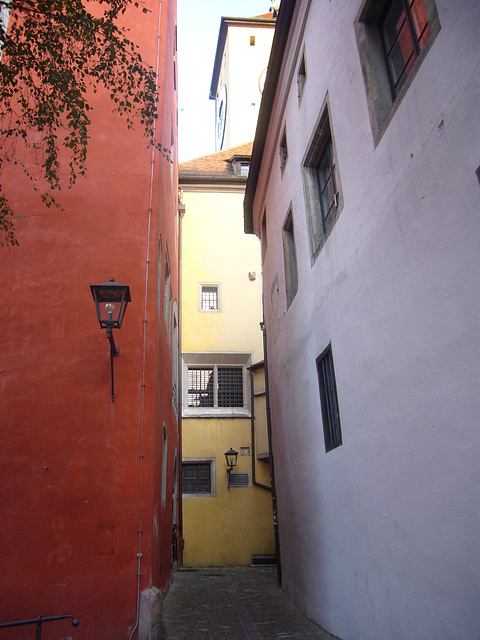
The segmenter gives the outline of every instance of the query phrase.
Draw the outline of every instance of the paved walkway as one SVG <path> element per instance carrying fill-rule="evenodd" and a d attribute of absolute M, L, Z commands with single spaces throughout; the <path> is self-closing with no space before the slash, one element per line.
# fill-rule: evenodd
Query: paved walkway
<path fill-rule="evenodd" d="M 253 567 L 249 568 L 224 568 L 182 569 L 176 572 L 173 583 L 164 603 L 164 640 L 333 640 L 333 638 L 310 621 L 292 604 L 278 586 L 275 567 Z"/>

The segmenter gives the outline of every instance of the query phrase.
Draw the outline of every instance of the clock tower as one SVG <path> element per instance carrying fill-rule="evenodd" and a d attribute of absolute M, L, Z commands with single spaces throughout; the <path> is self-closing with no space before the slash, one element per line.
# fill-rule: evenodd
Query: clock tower
<path fill-rule="evenodd" d="M 236 146 L 254 139 L 258 114 L 276 22 L 276 11 L 252 18 L 236 18 L 222 17 L 220 26 L 209 98 L 215 100 L 215 147 L 216 151 Z"/>

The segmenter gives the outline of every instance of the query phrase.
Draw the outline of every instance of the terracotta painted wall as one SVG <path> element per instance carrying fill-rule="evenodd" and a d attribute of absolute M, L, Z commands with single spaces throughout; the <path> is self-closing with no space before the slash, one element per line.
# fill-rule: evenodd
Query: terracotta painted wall
<path fill-rule="evenodd" d="M 1 286 L 0 381 L 1 468 L 0 499 L 2 517 L 0 575 L 1 621 L 71 613 L 81 620 L 77 630 L 62 621 L 45 626 L 41 637 L 104 638 L 127 638 L 136 624 L 137 591 L 153 585 L 167 590 L 171 566 L 172 485 L 175 447 L 178 443 L 177 419 L 172 406 L 172 352 L 163 317 L 163 295 L 157 307 L 157 268 L 159 235 L 170 250 L 172 301 L 178 298 L 178 248 L 176 242 L 176 151 L 171 163 L 157 153 L 153 155 L 140 131 L 128 131 L 123 120 L 114 115 L 102 91 L 95 96 L 88 160 L 88 176 L 60 197 L 65 213 L 47 210 L 15 174 L 5 176 L 11 199 L 21 218 L 17 221 L 18 248 L 0 251 Z M 128 15 L 131 38 L 141 43 L 142 56 L 155 67 L 158 57 L 160 97 L 157 135 L 166 147 L 176 138 L 176 96 L 173 89 L 176 2 L 150 0 L 148 15 L 132 10 Z M 111 403 L 109 346 L 104 332 L 99 329 L 89 285 L 113 278 L 130 286 L 132 299 L 122 329 L 114 333 L 120 356 L 115 359 L 115 401 Z M 164 507 L 159 500 L 163 420 L 168 429 L 167 502 Z M 3 632 L 5 637 L 24 638 L 27 631 Z"/>

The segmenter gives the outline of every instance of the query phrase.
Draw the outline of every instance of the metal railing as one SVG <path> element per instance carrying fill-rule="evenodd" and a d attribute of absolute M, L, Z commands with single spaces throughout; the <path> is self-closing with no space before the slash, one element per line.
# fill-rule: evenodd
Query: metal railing
<path fill-rule="evenodd" d="M 62 615 L 60 616 L 52 616 L 44 617 L 40 616 L 35 619 L 22 620 L 10 622 L 0 623 L 0 629 L 33 624 L 37 624 L 36 635 L 36 640 L 41 640 L 41 625 L 46 622 L 48 622 L 65 619 L 72 619 L 72 626 L 77 627 L 79 624 L 79 620 L 75 618 L 71 615 Z"/>

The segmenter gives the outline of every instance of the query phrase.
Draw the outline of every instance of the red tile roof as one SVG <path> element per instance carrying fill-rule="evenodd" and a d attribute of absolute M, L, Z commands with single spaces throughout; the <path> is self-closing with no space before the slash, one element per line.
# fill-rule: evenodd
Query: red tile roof
<path fill-rule="evenodd" d="M 251 157 L 253 143 L 251 142 L 239 146 L 219 151 L 215 153 L 187 161 L 179 164 L 179 178 L 180 182 L 187 182 L 191 181 L 200 182 L 246 182 L 247 178 L 236 174 L 231 161 L 233 157 L 246 158 Z"/>

